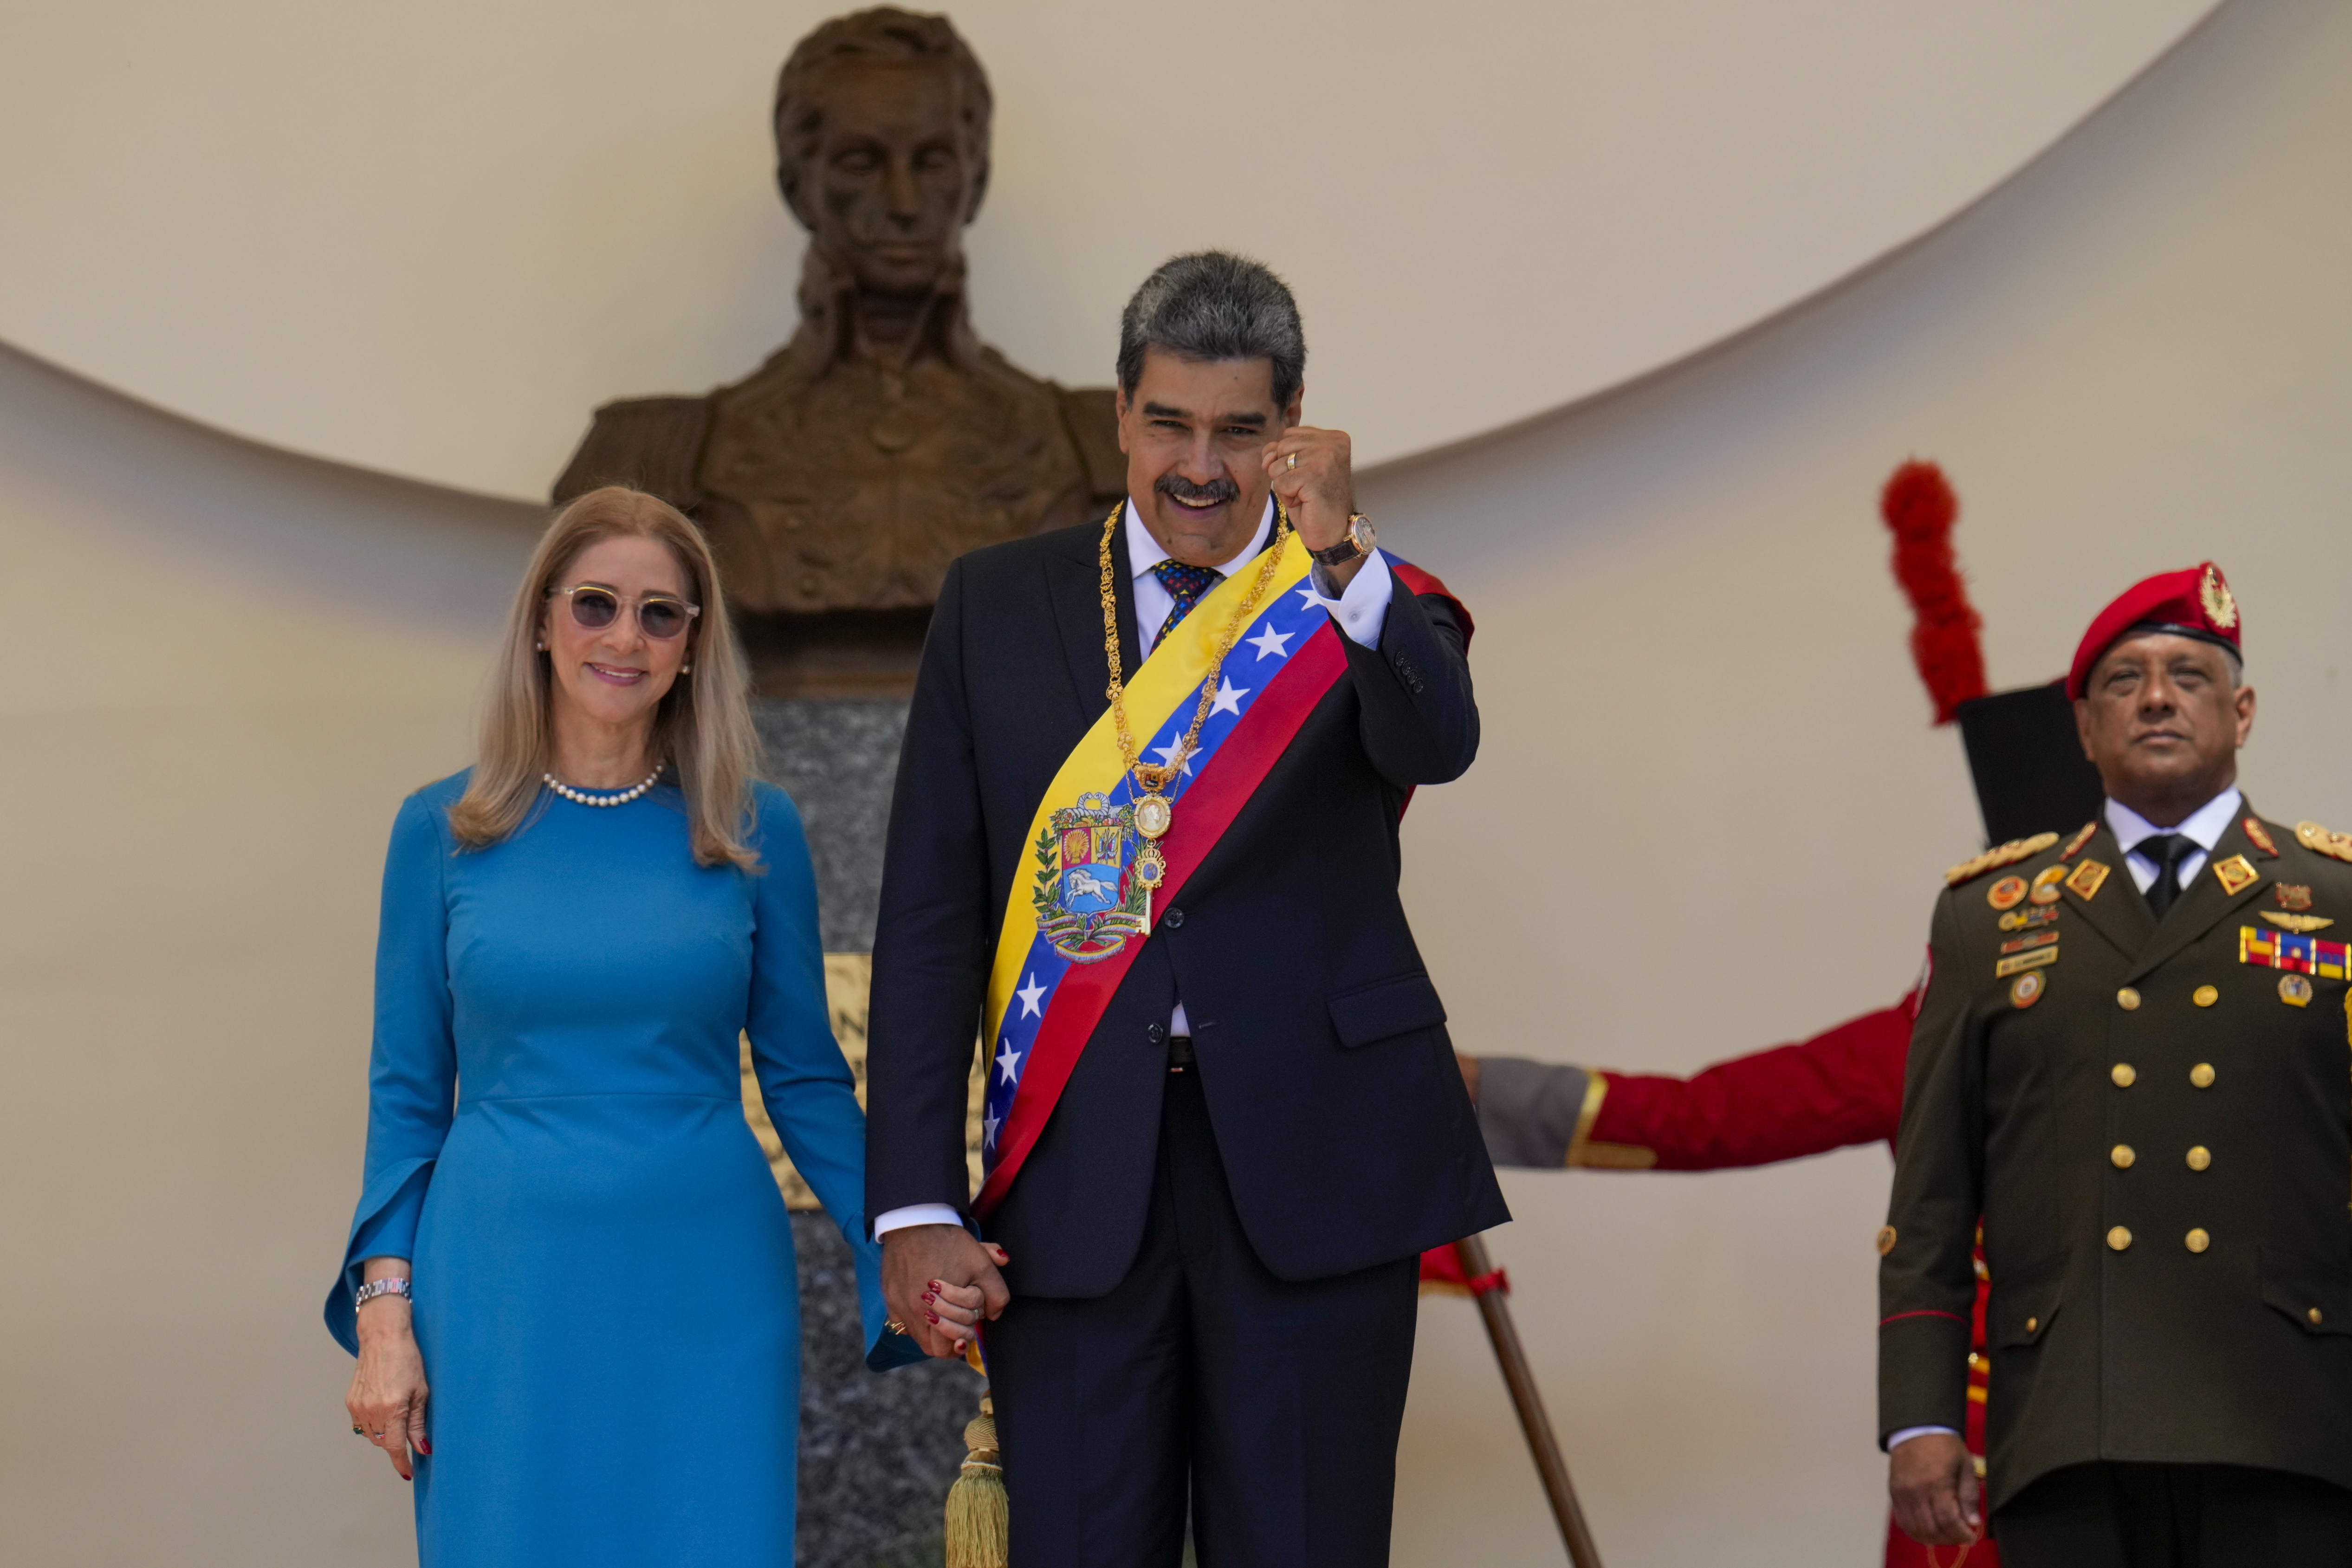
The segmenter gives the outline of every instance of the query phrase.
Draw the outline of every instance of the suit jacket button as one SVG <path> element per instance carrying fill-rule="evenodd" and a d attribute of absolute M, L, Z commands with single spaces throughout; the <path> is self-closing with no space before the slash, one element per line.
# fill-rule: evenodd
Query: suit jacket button
<path fill-rule="evenodd" d="M 2193 1086 L 2200 1089 L 2211 1087 L 2216 1078 L 2215 1070 L 2210 1063 L 2200 1063 L 2192 1068 L 2189 1076 Z"/>
<path fill-rule="evenodd" d="M 2210 1007 L 2215 1005 L 2219 998 L 2218 989 L 2210 984 L 2198 986 L 2192 995 L 2192 1000 L 2195 1005 L 2200 1008 Z"/>
<path fill-rule="evenodd" d="M 2037 1332 L 2040 1325 L 2038 1317 L 2029 1317 L 2025 1321 L 2025 1330 L 2030 1334 Z"/>
<path fill-rule="evenodd" d="M 1174 908 L 1167 911 L 1160 923 L 1171 929 L 1181 928 L 1184 922 L 1184 914 L 1181 908 Z"/>
<path fill-rule="evenodd" d="M 2320 1308 L 2314 1307 L 2307 1310 L 2306 1318 L 2313 1325 L 2319 1325 L 2323 1321 L 2323 1313 Z"/>
<path fill-rule="evenodd" d="M 2111 1079 L 2117 1088 L 2129 1088 L 2136 1080 L 2136 1070 L 2129 1063 L 2118 1063 L 2111 1070 Z"/>
<path fill-rule="evenodd" d="M 2136 1152 L 2128 1144 L 2117 1144 L 2111 1150 L 2110 1158 L 2112 1163 L 2117 1170 L 2129 1169 L 2136 1161 Z"/>
<path fill-rule="evenodd" d="M 2126 1251 L 2132 1244 L 2132 1234 L 2126 1226 L 2117 1226 L 2113 1227 L 2106 1233 L 2105 1241 L 2110 1249 L 2118 1252 Z"/>
<path fill-rule="evenodd" d="M 2193 1172 L 2203 1172 L 2210 1167 L 2211 1161 L 2210 1151 L 2203 1145 L 2191 1147 L 2186 1157 L 2187 1165 Z"/>
<path fill-rule="evenodd" d="M 1168 1037 L 1168 1028 L 1163 1025 L 1156 1022 L 1148 1026 L 1145 1032 L 1149 1042 L 1155 1046 L 1163 1045 Z"/>
<path fill-rule="evenodd" d="M 2126 1010 L 2136 1010 L 2141 1005 L 2141 994 L 2134 988 L 2126 986 L 2116 992 L 2116 1000 L 2119 1006 Z"/>
<path fill-rule="evenodd" d="M 2202 1228 L 2192 1228 L 2185 1237 L 2185 1246 L 2192 1254 L 2201 1254 L 2209 1248 L 2210 1242 L 2210 1235 Z"/>

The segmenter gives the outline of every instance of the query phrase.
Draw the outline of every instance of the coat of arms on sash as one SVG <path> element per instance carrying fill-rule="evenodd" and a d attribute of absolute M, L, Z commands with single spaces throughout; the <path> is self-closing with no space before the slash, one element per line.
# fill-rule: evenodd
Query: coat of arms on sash
<path fill-rule="evenodd" d="M 1150 879 L 1138 875 L 1139 835 L 1132 805 L 1112 805 L 1102 793 L 1087 793 L 1074 805 L 1052 811 L 1034 847 L 1039 867 L 1032 896 L 1040 931 L 1055 951 L 1073 963 L 1090 963 L 1117 954 L 1129 936 L 1148 933 L 1150 918 Z"/>

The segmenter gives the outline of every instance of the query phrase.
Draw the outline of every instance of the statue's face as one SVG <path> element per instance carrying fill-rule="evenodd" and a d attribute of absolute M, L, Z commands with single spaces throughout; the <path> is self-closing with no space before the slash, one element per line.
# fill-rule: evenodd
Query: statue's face
<path fill-rule="evenodd" d="M 860 289 L 888 296 L 927 293 L 960 252 L 961 234 L 977 197 L 977 163 L 958 120 L 955 75 L 945 65 L 861 63 L 839 66 L 828 73 L 822 87 L 821 140 L 814 156 L 787 184 L 787 196 L 798 216 L 831 251 L 848 265 Z"/>

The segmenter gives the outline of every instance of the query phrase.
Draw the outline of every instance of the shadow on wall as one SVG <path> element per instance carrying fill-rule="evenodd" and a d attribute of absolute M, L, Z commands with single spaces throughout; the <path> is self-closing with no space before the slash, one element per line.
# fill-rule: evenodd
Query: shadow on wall
<path fill-rule="evenodd" d="M 0 343 L 0 468 L 13 499 L 53 502 L 52 510 L 149 561 L 177 561 L 305 598 L 352 601 L 362 615 L 463 633 L 487 632 L 499 625 L 522 564 L 547 516 L 543 509 L 372 473 L 245 441 L 145 405 Z M 68 595 L 103 604 L 106 584 L 66 584 Z"/>

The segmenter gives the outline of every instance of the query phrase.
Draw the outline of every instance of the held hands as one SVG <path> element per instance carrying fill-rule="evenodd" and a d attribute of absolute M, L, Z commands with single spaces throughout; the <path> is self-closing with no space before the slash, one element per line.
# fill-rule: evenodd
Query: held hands
<path fill-rule="evenodd" d="M 429 1393 L 422 1356 L 412 1331 L 410 1303 L 395 1295 L 366 1301 L 358 1311 L 359 1358 L 346 1403 L 352 1425 L 371 1442 L 385 1450 L 396 1473 L 404 1480 L 414 1479 L 411 1449 L 428 1456 L 432 1450 L 425 1434 L 425 1411 Z"/>
<path fill-rule="evenodd" d="M 1895 1521 L 1908 1536 L 1926 1545 L 1962 1545 L 1973 1542 L 1982 1535 L 1979 1479 L 1963 1440 L 1948 1433 L 1927 1433 L 1899 1444 L 1890 1455 L 1889 1487 Z"/>
<path fill-rule="evenodd" d="M 980 1243 L 960 1226 L 925 1225 L 895 1229 L 883 1236 L 883 1289 L 887 1310 L 929 1357 L 960 1359 L 973 1338 L 972 1329 L 982 1319 L 997 1319 L 1012 1299 L 998 1269 L 1010 1259 L 1002 1248 Z"/>
<path fill-rule="evenodd" d="M 1349 517 L 1355 510 L 1352 486 L 1350 438 L 1346 432 L 1297 426 L 1285 431 L 1264 448 L 1263 462 L 1274 491 L 1289 516 L 1302 543 L 1311 550 L 1328 549 L 1339 543 L 1348 531 Z M 1343 586 L 1363 563 L 1361 558 L 1328 569 Z"/>

